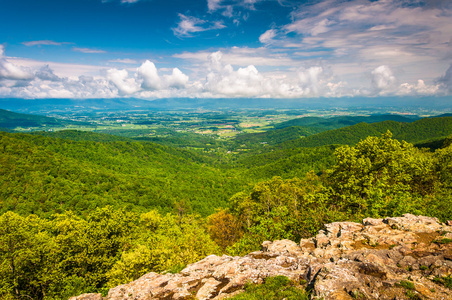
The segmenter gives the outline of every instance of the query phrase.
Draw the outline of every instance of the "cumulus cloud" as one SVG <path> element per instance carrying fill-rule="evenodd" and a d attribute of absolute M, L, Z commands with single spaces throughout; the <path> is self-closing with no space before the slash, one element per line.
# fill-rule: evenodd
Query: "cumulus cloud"
<path fill-rule="evenodd" d="M 142 81 L 141 86 L 142 89 L 149 91 L 161 90 L 174 88 L 177 89 L 181 89 L 186 87 L 189 81 L 189 77 L 179 69 L 175 67 L 170 75 L 164 75 L 162 78 L 158 73 L 158 71 L 154 63 L 148 60 L 146 60 L 137 70 L 137 78 Z"/>
<path fill-rule="evenodd" d="M 291 57 L 282 53 L 271 53 L 266 47 L 256 48 L 247 48 L 233 47 L 229 49 L 222 49 L 217 53 L 221 53 L 221 61 L 226 64 L 241 66 L 251 65 L 260 66 L 296 67 L 298 63 Z M 210 62 L 211 58 L 213 57 L 211 52 L 207 51 L 201 51 L 197 52 L 186 52 L 174 55 L 174 57 L 188 60 L 194 63 L 200 63 Z M 210 63 L 209 67 L 213 66 Z"/>
<path fill-rule="evenodd" d="M 374 88 L 382 92 L 393 89 L 396 81 L 396 79 L 393 74 L 391 70 L 388 66 L 384 65 L 381 65 L 373 70 L 371 73 L 373 77 L 372 78 L 372 83 Z"/>
<path fill-rule="evenodd" d="M 223 54 L 220 52 L 214 52 L 209 57 L 209 72 L 206 77 L 206 81 L 204 87 L 205 92 L 209 92 L 211 95 L 233 97 L 291 98 L 316 96 L 322 93 L 322 95 L 337 96 L 343 84 L 327 80 L 322 67 L 313 67 L 306 69 L 301 69 L 293 74 L 269 73 L 260 73 L 254 65 L 249 65 L 246 67 L 241 67 L 236 70 L 229 64 L 224 64 L 222 60 Z"/>
<path fill-rule="evenodd" d="M 207 76 L 207 80 L 205 87 L 207 90 L 215 94 L 219 94 L 227 96 L 240 97 L 252 97 L 261 93 L 262 91 L 264 80 L 255 67 L 251 65 L 245 68 L 240 68 L 236 71 L 234 71 L 231 65 L 226 65 L 223 69 L 221 73 L 210 72 Z"/>
<path fill-rule="evenodd" d="M 186 87 L 189 80 L 189 79 L 190 78 L 177 68 L 174 68 L 171 75 L 165 75 L 165 79 L 169 87 L 171 87 L 179 89 Z"/>
<path fill-rule="evenodd" d="M 323 68 L 318 66 L 314 66 L 316 67 L 311 67 L 307 69 L 300 69 L 298 73 L 300 84 L 305 90 L 305 93 L 314 96 L 318 96 L 320 91 L 321 79 L 322 74 L 323 72 Z"/>
<path fill-rule="evenodd" d="M 234 48 L 214 52 L 183 53 L 180 58 L 191 60 L 194 67 L 190 77 L 178 68 L 159 68 L 148 59 L 137 68 L 120 69 L 91 66 L 75 66 L 80 73 L 71 77 L 59 72 L 58 68 L 72 70 L 72 65 L 66 66 L 36 61 L 31 62 L 26 60 L 6 57 L 4 53 L 4 47 L 0 45 L 0 96 L 21 97 L 27 98 L 62 97 L 87 98 L 106 98 L 122 96 L 148 98 L 173 97 L 242 97 L 275 98 L 330 97 L 362 95 L 434 95 L 451 91 L 452 81 L 452 65 L 433 85 L 425 79 L 401 80 L 394 75 L 392 65 L 387 64 L 377 65 L 367 69 L 367 87 L 349 86 L 347 82 L 336 76 L 336 71 L 328 63 L 305 61 L 299 66 L 291 58 L 275 55 L 266 47 L 253 49 L 247 48 Z M 272 66 L 288 66 L 278 70 Z M 84 76 L 83 74 L 94 74 L 97 69 L 97 75 Z M 400 69 L 396 67 L 397 74 L 401 74 Z"/>
<path fill-rule="evenodd" d="M 438 92 L 439 88 L 439 85 L 427 85 L 423 80 L 419 79 L 416 84 L 412 84 L 406 83 L 401 84 L 397 93 L 399 95 L 434 95 Z"/>
<path fill-rule="evenodd" d="M 174 34 L 179 37 L 192 37 L 194 33 L 225 28 L 225 25 L 220 21 L 218 21 L 211 23 L 192 16 L 187 16 L 183 14 L 179 14 L 180 20 L 176 28 L 172 29 Z"/>
<path fill-rule="evenodd" d="M 35 75 L 36 77 L 42 80 L 55 81 L 57 81 L 61 79 L 56 75 L 55 75 L 53 70 L 50 68 L 48 64 L 43 66 L 35 73 Z"/>
<path fill-rule="evenodd" d="M 153 63 L 148 60 L 147 60 L 138 68 L 137 72 L 138 76 L 143 80 L 141 87 L 144 89 L 151 90 L 155 90 L 160 88 L 161 86 L 161 80 L 156 67 Z"/>
<path fill-rule="evenodd" d="M 436 80 L 438 84 L 440 84 L 443 90 L 447 93 L 452 93 L 452 64 L 450 64 L 450 65 L 443 76 L 440 77 Z"/>
<path fill-rule="evenodd" d="M 305 1 L 300 3 L 290 16 L 291 21 L 278 27 L 274 25 L 260 37 L 260 42 L 264 43 L 268 49 L 272 49 L 277 52 L 295 53 L 304 55 L 303 61 L 312 65 L 317 64 L 319 57 L 333 68 L 344 75 L 342 79 L 356 85 L 357 88 L 368 85 L 368 80 L 363 74 L 375 66 L 386 65 L 398 71 L 398 81 L 417 85 L 416 80 L 421 79 L 428 85 L 443 72 L 444 64 L 443 58 L 451 58 L 450 39 L 452 32 L 449 19 L 452 14 L 452 1 L 431 1 L 427 0 L 411 1 L 383 0 L 378 1 L 368 0 L 354 0 L 346 1 L 324 0 L 322 1 Z"/>
<path fill-rule="evenodd" d="M 0 80 L 29 80 L 33 78 L 33 76 L 28 70 L 10 62 L 4 57 L 4 46 L 0 44 Z"/>
<path fill-rule="evenodd" d="M 111 69 L 107 71 L 107 79 L 113 83 L 114 85 L 118 90 L 120 94 L 125 95 L 129 95 L 139 91 L 140 87 L 139 86 L 134 78 L 130 78 L 129 79 L 127 70 L 126 70 Z"/>

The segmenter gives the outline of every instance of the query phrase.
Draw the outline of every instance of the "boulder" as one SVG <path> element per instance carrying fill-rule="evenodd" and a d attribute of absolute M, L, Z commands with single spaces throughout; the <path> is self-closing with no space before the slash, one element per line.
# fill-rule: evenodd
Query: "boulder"
<path fill-rule="evenodd" d="M 447 240 L 452 234 L 452 225 L 442 224 L 435 218 L 407 214 L 401 217 L 378 219 L 366 218 L 362 223 L 344 222 L 337 222 L 329 224 L 314 237 L 301 240 L 299 244 L 289 240 L 263 242 L 261 251 L 255 251 L 243 257 L 219 256 L 211 255 L 198 262 L 188 266 L 178 274 L 163 274 L 149 273 L 134 281 L 111 289 L 104 300 L 132 299 L 136 300 L 147 299 L 223 299 L 242 292 L 247 282 L 262 283 L 268 276 L 286 276 L 303 287 L 312 288 L 312 298 L 329 300 L 348 299 L 452 299 L 452 291 L 433 278 L 452 275 L 452 244 Z M 70 300 L 101 300 L 100 294 L 85 294 Z"/>

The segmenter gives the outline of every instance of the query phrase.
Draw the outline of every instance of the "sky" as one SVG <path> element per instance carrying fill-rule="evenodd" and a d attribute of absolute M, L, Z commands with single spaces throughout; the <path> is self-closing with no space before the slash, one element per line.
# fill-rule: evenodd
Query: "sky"
<path fill-rule="evenodd" d="M 0 98 L 100 98 L 131 97 L 151 100 L 170 97 L 229 98 L 281 98 L 423 96 L 452 96 L 452 1 L 446 0 L 141 0 L 0 0 Z"/>

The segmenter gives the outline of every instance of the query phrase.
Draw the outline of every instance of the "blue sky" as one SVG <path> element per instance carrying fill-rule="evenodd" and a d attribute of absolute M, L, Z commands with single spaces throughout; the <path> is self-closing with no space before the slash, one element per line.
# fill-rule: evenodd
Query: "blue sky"
<path fill-rule="evenodd" d="M 306 1 L 284 0 L 66 0 L 0 0 L 0 97 L 41 98 L 91 98 L 134 97 L 146 99 L 169 97 L 227 97 L 302 98 L 321 97 L 451 95 L 452 88 L 452 1 L 444 0 L 312 0 Z"/>

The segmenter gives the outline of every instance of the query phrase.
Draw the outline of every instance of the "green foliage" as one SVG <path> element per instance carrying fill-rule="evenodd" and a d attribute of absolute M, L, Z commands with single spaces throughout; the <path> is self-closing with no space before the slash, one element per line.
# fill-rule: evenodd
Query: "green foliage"
<path fill-rule="evenodd" d="M 185 152 L 150 143 L 118 141 L 110 142 L 75 141 L 43 137 L 37 135 L 0 133 L 0 196 L 3 200 L 0 204 L 0 212 L 13 211 L 26 215 L 31 213 L 47 217 L 54 213 L 61 213 L 69 209 L 81 214 L 108 204 L 117 208 L 124 207 L 141 212 L 154 207 L 167 212 L 172 210 L 173 204 L 182 199 L 186 200 L 194 211 L 203 215 L 208 215 L 221 205 L 226 207 L 228 197 L 238 191 L 241 185 L 240 179 L 230 175 L 235 171 L 224 172 L 196 161 Z"/>
<path fill-rule="evenodd" d="M 440 239 L 433 241 L 433 243 L 440 244 L 447 244 L 452 243 L 452 239 L 446 238 L 442 238 L 444 239 Z"/>
<path fill-rule="evenodd" d="M 364 216 L 380 217 L 393 214 L 397 215 L 408 212 L 418 213 L 422 207 L 422 197 L 433 192 L 434 186 L 434 165 L 430 155 L 416 148 L 411 144 L 404 142 L 400 142 L 391 138 L 391 134 L 389 131 L 380 138 L 370 137 L 360 142 L 354 147 L 345 146 L 336 150 L 336 157 L 337 163 L 328 173 L 328 184 L 331 190 L 331 194 L 338 209 L 345 211 L 360 218 Z"/>
<path fill-rule="evenodd" d="M 236 163 L 238 167 L 245 168 L 243 172 L 244 177 L 255 178 L 262 180 L 270 179 L 276 175 L 286 179 L 297 177 L 300 178 L 304 177 L 307 172 L 312 171 L 320 173 L 334 164 L 334 156 L 335 146 L 322 146 L 324 147 L 306 148 L 302 148 L 279 150 L 260 154 L 244 155 L 238 158 Z"/>
<path fill-rule="evenodd" d="M 243 231 L 238 220 L 236 216 L 232 215 L 227 209 L 222 209 L 224 210 L 219 210 L 214 214 L 207 218 L 207 229 L 210 236 L 220 248 L 224 251 L 226 248 L 231 246 L 241 238 L 243 234 Z"/>
<path fill-rule="evenodd" d="M 309 128 L 312 128 L 323 131 L 354 125 L 360 123 L 372 123 L 388 121 L 389 120 L 399 122 L 413 122 L 418 118 L 410 118 L 398 115 L 392 115 L 388 114 L 386 115 L 356 116 L 340 116 L 327 118 L 319 117 L 306 117 L 295 119 L 285 122 L 280 123 L 275 125 L 275 128 L 285 128 L 291 126 L 305 126 Z"/>
<path fill-rule="evenodd" d="M 265 300 L 269 299 L 278 300 L 304 300 L 310 299 L 309 293 L 299 287 L 295 286 L 297 285 L 291 281 L 287 277 L 281 276 L 274 277 L 268 277 L 264 279 L 264 283 L 260 284 L 247 284 L 245 287 L 245 292 L 237 295 L 229 299 L 238 300 Z"/>
<path fill-rule="evenodd" d="M 219 248 L 209 237 L 200 218 L 192 215 L 186 215 L 181 219 L 171 214 L 161 215 L 155 210 L 141 215 L 123 210 L 116 210 L 109 206 L 95 210 L 87 215 L 86 219 L 82 219 L 71 213 L 57 215 L 51 220 L 41 219 L 34 215 L 23 217 L 9 211 L 0 217 L 0 299 L 28 297 L 35 299 L 64 299 L 86 292 L 103 292 L 106 288 L 133 280 L 148 272 L 178 271 L 186 265 L 199 260 L 210 254 L 219 254 Z"/>
<path fill-rule="evenodd" d="M 169 271 L 170 272 L 175 272 L 179 271 L 188 264 L 199 260 L 210 254 L 219 254 L 219 248 L 210 238 L 203 225 L 202 220 L 192 215 L 186 215 L 180 221 L 179 217 L 169 214 L 161 216 L 154 211 L 141 216 L 142 221 L 140 226 L 144 226 L 147 230 L 141 232 L 140 236 L 132 242 L 132 248 L 124 252 L 121 257 L 107 274 L 109 278 L 109 286 L 111 287 L 137 279 L 140 276 L 150 271 L 159 272 Z"/>
<path fill-rule="evenodd" d="M 422 299 L 415 291 L 407 290 L 406 292 L 406 296 L 410 299 L 417 300 L 422 300 Z"/>
<path fill-rule="evenodd" d="M 231 211 L 242 224 L 244 231 L 243 238 L 226 250 L 232 255 L 241 255 L 258 249 L 263 240 L 290 239 L 297 241 L 301 238 L 314 234 L 326 223 L 341 220 L 358 221 L 365 217 L 377 217 L 394 216 L 410 213 L 437 216 L 442 220 L 451 219 L 450 194 L 452 162 L 451 146 L 438 150 L 434 153 L 415 148 L 412 144 L 393 139 L 388 131 L 380 137 L 369 137 L 354 146 L 342 146 L 335 150 L 336 163 L 320 177 L 311 172 L 303 179 L 284 180 L 278 177 L 256 184 L 250 193 L 239 193 L 231 198 Z"/>
<path fill-rule="evenodd" d="M 386 121 L 372 124 L 364 123 L 360 123 L 350 126 L 324 132 L 304 138 L 289 141 L 282 143 L 277 146 L 280 149 L 288 149 L 298 147 L 316 147 L 326 145 L 338 144 L 345 145 L 352 145 L 357 143 L 361 140 L 371 136 L 378 136 L 390 130 L 396 139 L 402 141 L 402 140 L 413 143 L 419 143 L 428 141 L 434 139 L 448 137 L 452 132 L 452 117 L 439 117 L 437 118 L 426 118 L 410 123 L 401 123 L 393 121 Z"/>
<path fill-rule="evenodd" d="M 240 193 L 231 198 L 231 212 L 237 216 L 245 231 L 245 235 L 233 246 L 228 249 L 229 253 L 236 255 L 242 255 L 250 251 L 257 250 L 264 240 L 290 239 L 295 240 L 312 235 L 322 227 L 325 221 L 336 219 L 335 213 L 330 210 L 327 204 L 327 198 L 319 177 L 312 173 L 308 173 L 307 177 L 302 180 L 296 178 L 289 180 L 284 180 L 279 177 L 275 177 L 268 181 L 258 183 L 253 189 L 250 194 Z"/>
<path fill-rule="evenodd" d="M 262 147 L 262 143 L 265 143 L 265 145 L 275 145 L 284 142 L 315 134 L 322 131 L 318 129 L 309 127 L 293 126 L 295 127 L 287 127 L 282 129 L 270 130 L 265 132 L 244 134 L 239 135 L 233 140 L 232 145 L 233 148 L 238 148 L 257 149 Z"/>
<path fill-rule="evenodd" d="M 415 288 L 415 286 L 413 282 L 404 280 L 402 280 L 398 283 L 396 283 L 396 285 L 404 288 L 408 290 L 414 290 Z"/>
<path fill-rule="evenodd" d="M 442 285 L 446 287 L 447 288 L 452 289 L 452 276 L 450 275 L 446 276 L 440 277 L 435 277 L 433 280 L 434 282 Z"/>
<path fill-rule="evenodd" d="M 77 122 L 63 120 L 54 118 L 35 115 L 26 114 L 22 114 L 0 109 L 0 127 L 9 128 L 13 129 L 17 127 L 31 127 L 54 126 L 62 126 L 70 124 L 77 124 Z M 78 124 L 82 125 L 85 123 L 80 123 Z"/>
<path fill-rule="evenodd" d="M 398 216 L 408 212 L 438 217 L 442 220 L 452 219 L 452 146 L 446 143 L 434 152 L 416 148 L 412 144 L 394 139 L 389 131 L 378 137 L 367 137 L 353 146 L 327 146 L 316 148 L 295 148 L 225 159 L 226 164 L 211 165 L 211 158 L 204 158 L 197 154 L 147 142 L 141 142 L 95 134 L 68 131 L 52 136 L 0 133 L 0 234 L 0 298 L 64 299 L 85 292 L 105 292 L 107 288 L 136 279 L 147 272 L 178 272 L 187 265 L 211 254 L 226 252 L 233 255 L 242 255 L 258 249 L 264 240 L 291 239 L 297 242 L 316 233 L 325 223 L 348 220 L 357 221 L 364 217 Z M 401 125 L 393 122 L 369 125 L 358 124 L 350 142 L 371 130 L 377 134 L 389 126 L 400 136 L 421 139 L 423 134 L 445 134 L 448 130 L 448 117 Z M 288 299 L 306 296 L 285 279 L 270 279 L 262 286 L 247 286 L 248 297 L 274 296 Z M 407 133 L 406 126 L 413 126 L 422 134 Z M 451 278 L 434 279 L 449 287 Z M 429 132 L 426 128 L 431 125 L 445 128 Z M 409 281 L 399 284 L 410 291 L 411 286 Z M 446 243 L 449 239 L 437 240 Z"/>

